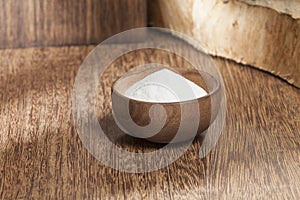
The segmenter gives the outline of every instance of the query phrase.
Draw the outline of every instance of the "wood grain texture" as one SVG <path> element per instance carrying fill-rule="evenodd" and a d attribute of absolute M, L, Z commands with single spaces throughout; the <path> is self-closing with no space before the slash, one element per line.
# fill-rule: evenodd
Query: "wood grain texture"
<path fill-rule="evenodd" d="M 199 42 L 200 48 L 212 55 L 234 60 L 239 63 L 251 65 L 262 70 L 267 71 L 280 77 L 299 88 L 300 88 L 300 33 L 300 19 L 287 14 L 288 10 L 282 14 L 272 8 L 265 2 L 263 6 L 261 1 L 255 5 L 249 4 L 249 1 L 229 0 L 230 1 L 216 0 L 185 0 L 187 1 L 173 0 L 166 1 L 162 0 L 153 0 L 148 3 L 148 13 L 150 24 L 154 26 L 158 26 L 173 29 L 182 33 L 189 35 Z M 281 4 L 281 10 L 285 9 L 293 3 L 293 8 L 300 7 L 300 1 L 295 1 L 273 0 L 279 2 L 273 5 L 277 7 Z M 290 2 L 285 5 L 281 2 Z M 274 2 L 270 0 L 269 3 Z"/>
<path fill-rule="evenodd" d="M 239 0 L 245 2 L 251 5 L 255 5 L 262 6 L 266 7 L 271 8 L 281 13 L 290 15 L 291 16 L 296 19 L 299 19 L 300 17 L 300 5 L 298 0 L 258 0 L 260 1 L 252 0 Z"/>
<path fill-rule="evenodd" d="M 220 67 L 227 90 L 227 114 L 226 123 L 221 137 L 216 147 L 206 158 L 200 160 L 198 156 L 201 140 L 196 140 L 186 153 L 169 167 L 152 173 L 136 174 L 123 173 L 106 167 L 93 158 L 83 146 L 75 130 L 71 114 L 71 94 L 75 76 L 80 64 L 93 46 L 79 46 L 75 47 L 59 47 L 5 50 L 0 51 L 0 199 L 27 199 L 31 198 L 46 199 L 200 199 L 300 199 L 300 119 L 299 90 L 270 75 L 254 69 L 218 58 L 214 59 Z M 108 102 L 112 82 L 139 60 L 145 62 L 152 57 L 141 52 L 129 58 L 122 59 L 106 71 L 102 84 L 107 86 L 99 98 L 103 102 L 99 110 L 99 116 L 111 135 L 121 133 L 113 124 L 110 117 L 102 117 L 109 115 L 111 106 Z M 130 151 L 149 151 L 161 147 L 158 145 L 128 137 L 123 137 L 116 143 Z M 116 48 L 127 48 L 123 45 L 107 46 L 108 50 Z M 171 58 L 159 58 L 166 61 Z M 119 68 L 122 63 L 126 68 Z"/>
<path fill-rule="evenodd" d="M 128 29 L 146 26 L 146 1 L 142 0 L 87 0 L 79 0 L 75 1 L 71 0 L 16 0 L 0 0 L 0 48 L 55 46 L 64 45 L 97 44 L 112 35 Z"/>

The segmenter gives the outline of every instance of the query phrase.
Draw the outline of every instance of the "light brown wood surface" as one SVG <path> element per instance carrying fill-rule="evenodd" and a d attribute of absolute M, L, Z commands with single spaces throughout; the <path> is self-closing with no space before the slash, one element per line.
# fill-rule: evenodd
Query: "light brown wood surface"
<path fill-rule="evenodd" d="M 273 9 L 281 13 L 290 15 L 291 16 L 296 19 L 299 19 L 300 17 L 300 4 L 299 0 L 261 0 L 257 1 L 249 0 L 239 0 L 247 3 L 251 5 L 256 5 L 265 7 Z"/>
<path fill-rule="evenodd" d="M 146 1 L 142 0 L 77 0 L 47 0 L 0 0 L 0 48 L 8 48 L 52 46 L 90 44 L 97 44 L 107 38 L 115 34 L 128 29 L 147 26 L 146 15 Z"/>
<path fill-rule="evenodd" d="M 71 47 L 58 47 L 0 50 L 0 198 L 7 199 L 116 199 L 270 199 L 300 199 L 300 107 L 299 103 L 300 91 L 283 81 L 261 71 L 218 58 L 215 59 L 221 70 L 227 91 L 227 115 L 225 127 L 217 145 L 207 157 L 201 160 L 198 156 L 201 140 L 196 140 L 186 153 L 173 164 L 159 171 L 141 174 L 130 174 L 117 171 L 106 167 L 93 158 L 83 146 L 75 130 L 71 114 L 71 93 L 76 73 L 81 63 L 93 46 L 76 46 Z M 103 95 L 99 97 L 103 102 L 99 110 L 99 116 L 110 135 L 121 133 L 113 124 L 109 113 L 111 108 L 108 101 L 112 82 L 130 68 L 133 61 L 150 59 L 138 53 L 131 58 L 124 59 L 108 70 L 103 79 L 106 86 Z M 128 137 L 122 137 L 117 143 L 127 150 L 144 152 L 154 150 L 161 146 Z M 106 48 L 126 48 L 126 46 L 114 45 Z M 123 62 L 125 69 L 119 68 Z"/>
<path fill-rule="evenodd" d="M 266 1 L 262 0 L 258 1 L 236 0 L 188 0 L 184 1 L 176 0 L 153 0 L 148 2 L 148 16 L 151 25 L 173 29 L 191 36 L 199 42 L 201 48 L 212 55 L 218 56 L 233 60 L 239 63 L 251 65 L 280 77 L 299 88 L 300 88 L 300 19 L 297 17 L 300 6 L 300 1 L 280 0 L 274 0 Z"/>

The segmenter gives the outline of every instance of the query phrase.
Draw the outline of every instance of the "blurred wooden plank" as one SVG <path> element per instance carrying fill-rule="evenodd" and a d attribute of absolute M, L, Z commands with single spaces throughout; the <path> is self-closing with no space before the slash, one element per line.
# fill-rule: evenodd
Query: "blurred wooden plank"
<path fill-rule="evenodd" d="M 227 113 L 226 124 L 218 144 L 205 159 L 199 160 L 198 153 L 201 142 L 197 139 L 187 152 L 173 164 L 166 168 L 156 172 L 141 174 L 128 174 L 107 168 L 92 157 L 82 144 L 74 127 L 71 112 L 71 98 L 74 80 L 79 66 L 87 54 L 94 46 L 75 46 L 71 47 L 59 47 L 0 50 L 0 199 L 63 199 L 200 199 L 299 199 L 300 195 L 300 131 L 300 107 L 299 103 L 300 91 L 285 82 L 258 70 L 218 58 L 214 59 L 222 72 L 227 94 Z M 143 51 L 130 54 L 111 67 L 104 77 L 105 92 L 99 97 L 102 101 L 99 117 L 107 116 L 111 110 L 109 102 L 110 86 L 113 81 L 137 62 L 144 62 L 153 59 L 172 60 L 172 58 L 161 58 L 157 55 L 146 55 Z M 129 137 L 123 137 L 120 143 L 125 150 L 144 152 L 160 147 Z M 114 125 L 109 117 L 103 120 L 111 134 L 118 134 L 119 130 Z M 107 46 L 108 51 L 118 48 L 126 48 L 126 44 Z"/>
<path fill-rule="evenodd" d="M 34 47 L 49 46 L 71 45 L 90 44 L 97 44 L 108 37 L 125 30 L 133 28 L 146 26 L 146 1 L 142 0 L 76 0 L 78 1 L 69 0 L 0 0 L 0 48 Z"/>

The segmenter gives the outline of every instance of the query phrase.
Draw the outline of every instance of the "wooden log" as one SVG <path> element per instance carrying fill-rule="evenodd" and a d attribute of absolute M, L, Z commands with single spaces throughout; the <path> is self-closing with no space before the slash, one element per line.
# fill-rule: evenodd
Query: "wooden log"
<path fill-rule="evenodd" d="M 251 5 L 255 5 L 262 6 L 269 8 L 271 8 L 281 13 L 291 15 L 294 19 L 300 18 L 300 5 L 299 0 L 258 0 L 239 0 L 245 2 Z"/>
<path fill-rule="evenodd" d="M 129 29 L 144 26 L 146 25 L 146 2 L 143 0 L 88 0 L 53 0 L 49 1 L 41 0 L 0 0 L 0 48 L 13 48 L 39 46 L 56 46 L 65 45 L 96 44 L 110 36 L 119 32 Z"/>
<path fill-rule="evenodd" d="M 154 0 L 149 2 L 149 10 L 150 24 L 154 26 L 160 26 L 174 29 L 194 37 L 200 42 L 202 48 L 210 54 L 223 57 L 234 60 L 239 63 L 250 65 L 269 72 L 278 76 L 300 88 L 300 10 L 299 12 L 300 1 L 293 0 L 291 1 L 282 1 L 272 0 L 267 3 L 263 1 L 235 0 L 188 0 L 184 1 L 176 0 L 171 0 L 167 1 L 161 0 Z"/>

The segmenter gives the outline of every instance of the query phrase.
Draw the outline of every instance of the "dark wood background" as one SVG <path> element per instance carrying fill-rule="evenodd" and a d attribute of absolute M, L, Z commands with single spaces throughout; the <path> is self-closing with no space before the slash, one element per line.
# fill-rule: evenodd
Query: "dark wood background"
<path fill-rule="evenodd" d="M 0 0 L 0 48 L 38 47 L 45 46 L 73 45 L 90 44 L 97 44 L 112 35 L 128 29 L 146 26 L 146 0 L 75 0 Z"/>
<path fill-rule="evenodd" d="M 71 111 L 71 101 L 73 84 L 79 66 L 93 46 L 72 46 L 70 47 L 55 47 L 0 50 L 0 199 L 27 199 L 31 198 L 48 199 L 191 199 L 299 199 L 300 195 L 300 104 L 299 106 L 300 90 L 273 76 L 247 66 L 243 66 L 223 59 L 215 58 L 224 79 L 227 95 L 227 115 L 224 129 L 217 145 L 206 158 L 200 160 L 198 155 L 202 140 L 196 140 L 186 153 L 174 163 L 164 169 L 155 172 L 138 174 L 123 173 L 104 166 L 91 155 L 81 143 L 73 123 Z M 104 95 L 100 95 L 99 115 L 109 134 L 120 134 L 120 130 L 116 127 L 111 119 L 110 91 L 112 82 L 136 62 L 151 59 L 150 55 L 146 56 L 141 52 L 120 60 L 109 68 L 103 80 Z M 124 149 L 131 151 L 148 152 L 160 147 L 152 144 L 129 137 L 122 137 L 119 143 Z M 125 44 L 107 45 L 107 51 L 119 48 L 126 48 Z M 169 60 L 173 58 L 163 58 L 156 54 L 155 59 Z"/>

